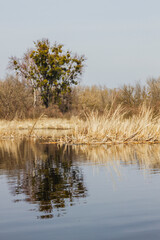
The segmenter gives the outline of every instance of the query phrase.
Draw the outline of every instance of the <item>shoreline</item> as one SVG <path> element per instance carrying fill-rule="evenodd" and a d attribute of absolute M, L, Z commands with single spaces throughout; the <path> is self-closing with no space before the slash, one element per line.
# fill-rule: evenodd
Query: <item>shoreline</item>
<path fill-rule="evenodd" d="M 51 142 L 63 144 L 72 144 L 101 145 L 106 144 L 110 145 L 127 144 L 160 144 L 160 116 L 154 116 L 154 115 L 151 109 L 144 106 L 143 105 L 138 115 L 135 115 L 128 119 L 124 118 L 124 111 L 118 106 L 114 113 L 107 112 L 101 116 L 97 112 L 93 112 L 89 114 L 83 119 L 74 116 L 69 119 L 59 118 L 52 118 L 42 117 L 38 119 L 32 120 L 11 120 L 13 121 L 0 120 L 0 139 L 20 139 L 24 138 L 29 139 L 36 139 L 43 140 L 47 142 Z"/>

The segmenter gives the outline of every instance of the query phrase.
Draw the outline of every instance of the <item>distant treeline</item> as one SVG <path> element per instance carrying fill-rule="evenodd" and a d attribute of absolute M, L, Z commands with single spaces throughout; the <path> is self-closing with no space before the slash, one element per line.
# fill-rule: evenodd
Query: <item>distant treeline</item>
<path fill-rule="evenodd" d="M 78 86 L 74 87 L 70 93 L 63 94 L 60 101 L 59 105 L 52 103 L 49 108 L 46 109 L 43 105 L 41 100 L 40 93 L 36 89 L 36 108 L 34 105 L 34 93 L 32 88 L 25 81 L 21 82 L 17 77 L 9 76 L 4 79 L 0 81 L 0 119 L 6 119 L 13 120 L 11 119 L 35 118 L 39 117 L 43 113 L 49 117 L 69 117 L 73 115 L 78 115 L 83 117 L 86 113 L 93 111 L 97 111 L 102 115 L 106 109 L 113 111 L 117 108 L 118 105 L 121 105 L 125 112 L 127 112 L 126 117 L 129 117 L 139 112 L 139 109 L 142 104 L 146 104 L 147 106 L 152 108 L 155 114 L 157 114 L 160 112 L 159 108 L 160 102 L 160 78 L 156 79 L 151 79 L 147 80 L 145 86 L 142 86 L 138 83 L 134 85 L 125 85 L 120 88 L 116 89 L 109 89 L 105 86 L 95 86 L 87 87 Z"/>

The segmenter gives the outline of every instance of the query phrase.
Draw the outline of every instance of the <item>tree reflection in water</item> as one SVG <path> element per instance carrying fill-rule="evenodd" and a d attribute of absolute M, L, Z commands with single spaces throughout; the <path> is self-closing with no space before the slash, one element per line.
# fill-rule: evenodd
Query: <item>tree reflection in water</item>
<path fill-rule="evenodd" d="M 78 164 L 81 160 L 90 162 L 90 164 L 98 166 L 104 164 L 109 171 L 109 173 L 116 172 L 117 176 L 121 176 L 120 167 L 122 164 L 126 165 L 135 164 L 139 170 L 144 169 L 149 174 L 160 174 L 160 145 L 117 145 L 110 146 L 106 145 L 102 146 L 66 146 L 49 145 L 23 141 L 19 142 L 4 142 L 0 142 L 0 174 L 3 173 L 8 176 L 8 180 L 12 195 L 13 193 L 19 202 L 22 198 L 38 207 L 38 211 L 40 212 L 40 218 L 50 218 L 54 216 L 63 215 L 69 205 L 73 205 L 80 199 L 84 200 L 87 195 L 87 191 L 83 177 L 83 173 Z"/>
<path fill-rule="evenodd" d="M 15 196 L 18 194 L 25 194 L 25 201 L 38 204 L 38 210 L 41 214 L 40 218 L 52 218 L 54 214 L 58 216 L 64 213 L 64 211 L 68 205 L 74 205 L 77 199 L 81 198 L 85 198 L 87 194 L 87 190 L 84 184 L 83 175 L 81 170 L 75 160 L 76 156 L 75 152 L 69 147 L 53 145 L 30 144 L 27 142 L 21 142 L 14 151 L 5 150 L 5 148 L 0 148 L 0 166 L 4 169 L 8 169 L 9 182 L 11 187 L 12 192 Z"/>

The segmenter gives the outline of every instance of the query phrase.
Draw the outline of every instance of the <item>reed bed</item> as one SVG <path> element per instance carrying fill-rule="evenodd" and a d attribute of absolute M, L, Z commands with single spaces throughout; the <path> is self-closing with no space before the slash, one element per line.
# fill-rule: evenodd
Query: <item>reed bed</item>
<path fill-rule="evenodd" d="M 112 144 L 145 143 L 160 143 L 160 116 L 158 115 L 155 116 L 152 109 L 142 105 L 138 113 L 129 118 L 125 117 L 127 113 L 120 105 L 114 111 L 110 110 L 105 110 L 104 114 L 100 114 L 97 112 L 92 112 L 89 114 L 85 114 L 85 118 L 72 117 L 70 120 L 64 119 L 59 119 L 47 118 L 42 115 L 39 119 L 33 120 L 16 120 L 10 121 L 0 120 L 0 139 L 13 138 L 24 138 L 49 139 L 51 143 L 78 144 L 94 144 L 98 145 L 105 144 Z M 66 131 L 58 131 L 60 130 L 68 130 Z"/>
<path fill-rule="evenodd" d="M 103 115 L 99 115 L 98 113 L 94 112 L 88 115 L 86 115 L 86 119 L 84 120 L 77 119 L 73 127 L 72 131 L 68 133 L 59 139 L 60 142 L 76 144 L 105 144 L 136 143 L 160 143 L 160 115 L 154 116 L 152 109 L 146 107 L 144 104 L 140 109 L 138 114 L 131 117 L 127 119 L 125 118 L 126 112 L 119 105 L 113 113 L 106 110 Z"/>
<path fill-rule="evenodd" d="M 4 120 L 0 120 L 0 139 L 7 139 L 36 138 L 36 139 L 43 138 L 45 139 L 50 138 L 52 139 L 58 134 L 60 134 L 60 130 L 68 130 L 72 128 L 73 122 L 72 120 L 52 118 L 47 118 L 43 116 L 38 119 L 34 120 L 35 119 L 23 120 L 14 120 L 10 121 Z M 57 134 L 53 134 L 56 133 L 58 133 Z"/>

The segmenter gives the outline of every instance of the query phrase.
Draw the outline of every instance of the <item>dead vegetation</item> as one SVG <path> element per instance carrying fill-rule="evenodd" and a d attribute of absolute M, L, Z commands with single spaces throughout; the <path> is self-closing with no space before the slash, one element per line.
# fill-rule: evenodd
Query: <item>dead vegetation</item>
<path fill-rule="evenodd" d="M 126 119 L 124 117 L 125 113 L 122 107 L 118 106 L 116 110 L 112 113 L 113 112 L 107 110 L 103 115 L 99 115 L 96 111 L 86 116 L 86 119 L 84 120 L 77 119 L 73 127 L 72 131 L 65 135 L 60 139 L 61 142 L 77 144 L 104 144 L 109 143 L 107 144 L 136 143 L 160 143 L 160 119 L 159 115 L 154 116 L 152 108 L 148 108 L 143 104 L 139 111 L 139 114 Z"/>
<path fill-rule="evenodd" d="M 139 110 L 139 114 L 134 115 L 129 118 L 124 118 L 125 114 L 124 109 L 120 106 L 117 107 L 114 112 L 106 109 L 105 113 L 100 115 L 98 112 L 93 112 L 85 115 L 85 118 L 72 117 L 70 120 L 64 119 L 46 118 L 48 117 L 42 116 L 41 118 L 34 120 L 15 120 L 11 121 L 1 120 L 0 125 L 0 139 L 13 138 L 32 138 L 49 140 L 53 142 L 69 144 L 94 144 L 98 145 L 105 144 L 112 144 L 145 143 L 149 143 L 151 144 L 160 142 L 160 116 L 158 115 L 155 116 L 152 109 L 142 105 Z"/>
<path fill-rule="evenodd" d="M 98 112 L 99 115 L 105 115 L 106 110 L 114 112 L 120 104 L 125 113 L 124 117 L 127 118 L 139 114 L 140 107 L 144 104 L 153 110 L 153 114 L 156 115 L 160 113 L 159 107 L 160 101 L 160 79 L 149 79 L 146 83 L 144 87 L 138 83 L 134 85 L 125 85 L 120 88 L 113 89 L 109 89 L 105 86 L 93 86 L 89 87 L 85 86 L 79 86 L 72 88 L 71 92 L 62 95 L 59 104 L 55 104 L 54 102 L 51 102 L 49 107 L 45 108 L 42 103 L 40 93 L 38 90 L 35 92 L 36 96 L 34 96 L 33 90 L 31 86 L 25 81 L 21 81 L 16 77 L 12 76 L 8 76 L 2 81 L 0 81 L 0 119 L 10 120 L 19 119 L 35 119 L 39 118 L 43 113 L 50 118 L 71 118 L 72 116 L 76 116 L 80 118 L 85 118 L 85 114 L 90 114 L 93 112 Z M 36 97 L 36 105 L 35 101 L 34 97 Z"/>
<path fill-rule="evenodd" d="M 72 128 L 73 123 L 71 120 L 63 119 L 57 119 L 47 118 L 43 115 L 41 118 L 34 120 L 36 119 L 24 120 L 14 120 L 10 121 L 6 120 L 0 120 L 0 139 L 20 139 L 25 138 L 30 139 L 28 138 L 41 139 L 52 139 L 56 136 L 61 134 L 61 130 L 65 131 L 70 130 L 71 126 Z"/>
<path fill-rule="evenodd" d="M 99 87 L 95 86 L 89 87 L 79 87 L 73 88 L 71 94 L 62 96 L 61 103 L 59 106 L 53 103 L 49 108 L 45 109 L 37 95 L 37 106 L 33 108 L 33 93 L 31 88 L 25 82 L 21 82 L 13 76 L 9 76 L 5 80 L 0 82 L 0 139 L 17 138 L 34 138 L 41 139 L 41 138 L 60 143 L 73 144 L 104 144 L 153 143 L 160 143 L 160 112 L 159 108 L 160 100 L 160 79 L 151 79 L 147 81 L 146 86 L 142 86 L 138 84 L 134 86 L 126 85 L 119 89 L 109 89 L 105 87 Z M 58 130 L 65 130 L 62 133 Z M 55 134 L 56 129 L 59 133 Z"/>

